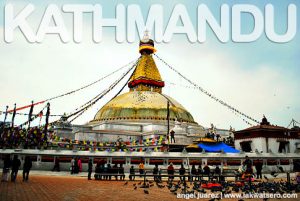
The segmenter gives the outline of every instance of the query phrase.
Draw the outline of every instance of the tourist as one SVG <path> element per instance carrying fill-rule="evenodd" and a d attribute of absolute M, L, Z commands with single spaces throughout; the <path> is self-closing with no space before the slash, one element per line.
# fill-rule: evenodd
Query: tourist
<path fill-rule="evenodd" d="M 203 174 L 208 176 L 209 178 L 210 174 L 210 168 L 206 163 L 203 169 Z"/>
<path fill-rule="evenodd" d="M 113 167 L 112 169 L 112 173 L 115 174 L 115 179 L 118 180 L 118 176 L 119 170 L 117 162 Z"/>
<path fill-rule="evenodd" d="M 184 176 L 186 171 L 183 164 L 181 164 L 181 166 L 179 170 L 180 180 L 181 181 L 185 181 L 185 176 Z"/>
<path fill-rule="evenodd" d="M 60 169 L 60 162 L 59 164 L 60 161 L 58 157 L 55 158 L 55 163 L 53 168 L 52 171 L 58 171 L 59 173 Z"/>
<path fill-rule="evenodd" d="M 160 182 L 162 182 L 162 178 L 161 173 L 162 175 L 162 170 L 163 169 L 159 168 L 158 175 L 158 182 L 162 183 Z"/>
<path fill-rule="evenodd" d="M 16 182 L 15 181 L 17 177 L 18 171 L 21 164 L 21 161 L 19 160 L 17 155 L 14 155 L 14 158 L 12 162 L 12 166 L 11 179 L 12 182 Z"/>
<path fill-rule="evenodd" d="M 220 182 L 221 170 L 218 165 L 216 165 L 216 169 L 215 167 L 213 178 L 216 179 L 218 179 Z"/>
<path fill-rule="evenodd" d="M 78 174 L 79 172 L 78 159 L 79 158 L 75 158 L 74 165 L 74 174 Z"/>
<path fill-rule="evenodd" d="M 6 155 L 5 159 L 4 157 L 4 161 L 3 168 L 2 177 L 1 181 L 6 182 L 9 180 L 9 176 L 10 168 L 11 164 L 10 155 Z"/>
<path fill-rule="evenodd" d="M 300 159 L 294 159 L 293 162 L 293 170 L 295 173 L 296 178 L 295 178 L 299 185 L 300 183 Z"/>
<path fill-rule="evenodd" d="M 193 181 L 193 178 L 197 175 L 197 171 L 194 164 L 193 163 L 191 170 L 190 182 L 191 181 Z"/>
<path fill-rule="evenodd" d="M 119 172 L 120 178 L 120 180 L 125 180 L 125 176 L 123 164 L 121 162 L 119 169 L 118 174 Z"/>
<path fill-rule="evenodd" d="M 252 163 L 248 156 L 247 157 L 246 155 L 245 160 L 243 164 L 246 168 L 245 174 L 252 174 L 253 172 L 252 167 Z"/>
<path fill-rule="evenodd" d="M 221 170 L 217 164 L 216 167 L 214 171 L 214 174 L 218 176 L 220 176 L 221 172 Z"/>
<path fill-rule="evenodd" d="M 131 166 L 130 170 L 129 179 L 131 180 L 135 180 L 135 171 L 134 166 Z"/>
<path fill-rule="evenodd" d="M 93 167 L 93 163 L 92 159 L 89 159 L 88 166 L 88 180 L 92 180 L 91 177 Z"/>
<path fill-rule="evenodd" d="M 118 167 L 116 162 L 112 168 L 112 172 L 115 176 L 115 179 L 118 180 Z"/>
<path fill-rule="evenodd" d="M 174 144 L 175 142 L 175 133 L 172 129 L 170 133 L 171 137 L 171 144 L 173 140 Z"/>
<path fill-rule="evenodd" d="M 111 177 L 112 171 L 112 169 L 111 164 L 107 164 L 106 175 L 107 173 L 106 177 L 106 181 L 107 179 L 110 180 L 111 180 L 112 175 Z"/>
<path fill-rule="evenodd" d="M 82 172 L 82 162 L 80 158 L 78 158 L 78 164 L 79 172 Z"/>
<path fill-rule="evenodd" d="M 199 165 L 197 170 L 198 180 L 199 181 L 201 181 L 201 177 L 203 173 L 203 171 L 201 165 Z"/>
<path fill-rule="evenodd" d="M 155 167 L 153 169 L 154 181 L 157 181 L 158 179 L 158 175 L 157 177 L 158 173 L 158 164 L 155 164 Z"/>
<path fill-rule="evenodd" d="M 257 160 L 255 166 L 256 171 L 257 179 L 262 179 L 262 170 L 263 164 L 261 160 Z"/>
<path fill-rule="evenodd" d="M 144 164 L 142 161 L 139 165 L 139 170 L 140 176 L 141 178 L 144 173 Z"/>
<path fill-rule="evenodd" d="M 28 181 L 29 175 L 29 173 L 32 167 L 32 162 L 30 156 L 26 156 L 25 159 L 25 161 L 23 165 L 23 182 L 26 181 Z"/>
<path fill-rule="evenodd" d="M 171 180 L 171 182 L 174 178 L 174 170 L 173 163 L 170 163 L 170 164 L 167 169 L 168 176 L 169 174 L 168 180 Z"/>
<path fill-rule="evenodd" d="M 213 133 L 212 132 L 211 137 L 214 141 L 215 138 L 215 134 Z"/>
<path fill-rule="evenodd" d="M 75 165 L 75 161 L 74 156 L 71 161 L 71 169 L 70 167 L 71 171 L 71 174 L 74 174 Z"/>
<path fill-rule="evenodd" d="M 101 167 L 102 165 L 99 160 L 96 164 L 95 169 L 95 176 L 94 174 L 95 180 L 101 179 L 99 180 L 102 180 L 102 175 L 100 175 L 104 172 L 101 172 Z"/>

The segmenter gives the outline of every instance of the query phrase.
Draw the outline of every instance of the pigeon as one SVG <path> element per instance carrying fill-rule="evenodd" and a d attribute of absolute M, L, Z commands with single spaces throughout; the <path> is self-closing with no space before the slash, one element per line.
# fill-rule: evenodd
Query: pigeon
<path fill-rule="evenodd" d="M 277 166 L 279 170 L 283 173 L 284 172 L 283 167 L 279 166 Z"/>
<path fill-rule="evenodd" d="M 141 185 L 142 182 L 139 182 L 138 185 Z"/>
<path fill-rule="evenodd" d="M 128 184 L 128 181 L 127 181 L 123 184 L 126 185 Z"/>
<path fill-rule="evenodd" d="M 137 188 L 137 186 L 135 186 L 134 189 L 135 191 Z"/>
<path fill-rule="evenodd" d="M 149 194 L 149 191 L 145 189 L 144 188 L 144 193 L 147 194 Z"/>
<path fill-rule="evenodd" d="M 279 175 L 274 173 L 276 172 L 271 172 L 271 174 L 273 177 L 277 177 Z"/>

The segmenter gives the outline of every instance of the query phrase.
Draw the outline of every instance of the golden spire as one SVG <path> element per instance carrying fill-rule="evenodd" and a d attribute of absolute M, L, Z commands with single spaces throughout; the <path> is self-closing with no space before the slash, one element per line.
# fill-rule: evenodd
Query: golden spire
<path fill-rule="evenodd" d="M 161 93 L 162 89 L 163 86 L 164 88 L 164 82 L 163 82 L 158 69 L 157 68 L 154 59 L 152 58 L 152 54 L 156 51 L 154 47 L 154 41 L 151 39 L 149 39 L 149 34 L 146 30 L 143 38 L 140 42 L 139 49 L 140 54 L 141 52 L 141 57 L 138 63 L 135 71 L 130 80 L 128 84 L 130 91 L 152 91 Z"/>

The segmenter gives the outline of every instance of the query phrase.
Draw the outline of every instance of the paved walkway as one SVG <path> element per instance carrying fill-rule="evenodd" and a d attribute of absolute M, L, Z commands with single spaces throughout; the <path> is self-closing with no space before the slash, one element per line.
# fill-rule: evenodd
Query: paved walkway
<path fill-rule="evenodd" d="M 122 201 L 142 201 L 146 200 L 155 201 L 157 200 L 162 201 L 166 201 L 185 200 L 183 199 L 177 199 L 176 196 L 169 192 L 167 188 L 160 189 L 155 186 L 149 189 L 149 194 L 145 194 L 143 188 L 137 188 L 135 191 L 133 184 L 138 184 L 139 181 L 130 181 L 126 186 L 124 181 L 96 181 L 94 180 L 88 181 L 86 177 L 87 173 L 83 173 L 76 175 L 70 175 L 69 172 L 58 172 L 36 171 L 32 171 L 28 182 L 22 182 L 21 174 L 19 174 L 16 183 L 8 182 L 0 182 L 0 201 L 29 201 L 33 200 L 40 201 L 82 201 L 89 200 Z M 290 201 L 294 199 L 285 199 Z M 137 179 L 142 180 L 138 176 Z M 255 199 L 258 201 L 263 199 Z M 200 199 L 203 200 L 210 200 L 208 199 Z"/>
<path fill-rule="evenodd" d="M 39 201 L 83 201 L 87 200 L 126 201 L 138 201 L 149 200 L 153 201 L 158 200 L 162 201 L 177 200 L 175 195 L 171 194 L 167 189 L 160 189 L 156 187 L 149 188 L 149 194 L 145 194 L 142 188 L 138 188 L 134 190 L 133 184 L 138 182 L 128 182 L 128 185 L 123 185 L 126 183 L 122 181 L 97 181 L 93 180 L 89 181 L 87 179 L 76 176 L 72 177 L 60 176 L 49 176 L 31 175 L 31 176 L 28 182 L 21 182 L 21 175 L 19 175 L 15 183 L 9 182 L 0 182 L 0 201 L 30 201 L 34 200 Z"/>

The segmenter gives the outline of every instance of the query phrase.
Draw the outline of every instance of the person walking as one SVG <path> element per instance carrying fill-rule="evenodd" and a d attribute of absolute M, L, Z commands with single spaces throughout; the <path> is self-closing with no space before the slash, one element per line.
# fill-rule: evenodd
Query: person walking
<path fill-rule="evenodd" d="M 79 172 L 78 159 L 79 158 L 75 158 L 74 165 L 74 174 L 78 174 Z"/>
<path fill-rule="evenodd" d="M 3 168 L 2 177 L 1 181 L 3 182 L 7 182 L 9 179 L 10 168 L 11 164 L 10 155 L 6 155 L 6 156 L 4 160 L 4 164 Z"/>
<path fill-rule="evenodd" d="M 55 163 L 53 168 L 52 171 L 55 171 L 60 172 L 60 161 L 58 157 L 55 158 Z"/>
<path fill-rule="evenodd" d="M 170 133 L 171 137 L 171 144 L 172 142 L 175 143 L 175 133 L 172 129 Z"/>
<path fill-rule="evenodd" d="M 12 162 L 12 166 L 11 179 L 12 182 L 16 182 L 15 181 L 17 177 L 18 171 L 21 164 L 21 161 L 19 160 L 17 155 L 14 155 L 14 158 Z"/>
<path fill-rule="evenodd" d="M 88 180 L 92 180 L 91 177 L 92 172 L 93 168 L 93 163 L 92 159 L 89 159 L 88 166 Z"/>
<path fill-rule="evenodd" d="M 70 167 L 71 171 L 71 174 L 74 174 L 75 165 L 75 161 L 74 156 L 71 161 L 71 169 Z"/>
<path fill-rule="evenodd" d="M 32 167 L 32 162 L 30 156 L 26 156 L 25 159 L 25 161 L 23 167 L 23 182 L 26 181 L 28 181 L 29 174 L 30 170 Z"/>
<path fill-rule="evenodd" d="M 255 165 L 256 171 L 257 179 L 262 179 L 262 171 L 263 163 L 259 160 L 257 160 Z"/>
<path fill-rule="evenodd" d="M 78 158 L 78 164 L 79 172 L 82 172 L 82 162 L 80 158 Z"/>

